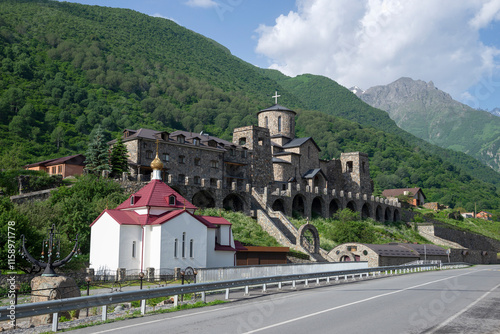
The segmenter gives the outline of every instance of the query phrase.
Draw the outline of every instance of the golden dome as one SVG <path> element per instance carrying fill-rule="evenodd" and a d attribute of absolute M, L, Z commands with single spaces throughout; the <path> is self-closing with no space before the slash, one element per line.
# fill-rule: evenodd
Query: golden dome
<path fill-rule="evenodd" d="M 159 160 L 158 153 L 157 153 L 155 158 L 151 163 L 150 165 L 153 170 L 162 170 L 164 166 L 160 159 Z"/>

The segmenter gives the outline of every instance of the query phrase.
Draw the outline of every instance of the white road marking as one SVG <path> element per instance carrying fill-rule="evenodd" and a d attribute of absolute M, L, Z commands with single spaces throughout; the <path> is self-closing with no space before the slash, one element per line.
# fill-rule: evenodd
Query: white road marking
<path fill-rule="evenodd" d="M 371 297 L 361 300 L 349 303 L 331 308 L 299 317 L 264 327 L 254 330 L 243 333 L 248 334 L 255 333 L 290 323 L 329 312 L 339 309 L 354 305 L 379 298 L 398 293 L 413 289 L 431 284 L 450 279 L 470 274 L 477 272 L 478 271 L 472 271 L 466 273 L 437 280 L 421 284 L 403 289 L 390 292 Z"/>
<path fill-rule="evenodd" d="M 430 334 L 434 333 L 438 330 L 452 322 L 454 320 L 461 315 L 467 311 L 483 299 L 488 295 L 499 287 L 500 287 L 500 284 L 497 285 L 490 290 L 484 294 L 472 303 L 470 304 L 459 312 L 449 318 L 437 326 L 437 327 L 427 333 Z"/>

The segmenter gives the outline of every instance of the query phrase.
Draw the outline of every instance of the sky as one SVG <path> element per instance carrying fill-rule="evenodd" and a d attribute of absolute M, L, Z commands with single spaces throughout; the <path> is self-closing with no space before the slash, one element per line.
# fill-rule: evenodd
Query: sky
<path fill-rule="evenodd" d="M 286 75 L 293 76 L 308 73 L 327 76 L 347 88 L 357 86 L 364 90 L 377 85 L 386 85 L 402 77 L 409 77 L 416 80 L 432 81 L 436 87 L 450 94 L 453 98 L 474 108 L 489 109 L 500 107 L 500 0 L 272 0 L 71 0 L 78 3 L 130 9 L 150 15 L 172 20 L 178 24 L 212 39 L 228 48 L 232 54 L 258 67 L 278 69 Z"/>

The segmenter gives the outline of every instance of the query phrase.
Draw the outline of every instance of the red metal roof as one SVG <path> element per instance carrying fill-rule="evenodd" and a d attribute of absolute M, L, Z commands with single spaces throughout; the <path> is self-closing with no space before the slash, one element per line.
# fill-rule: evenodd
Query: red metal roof
<path fill-rule="evenodd" d="M 236 249 L 231 246 L 225 246 L 218 244 L 215 245 L 215 250 L 218 251 L 236 251 Z"/>
<path fill-rule="evenodd" d="M 101 217 L 104 213 L 108 213 L 118 224 L 123 225 L 159 225 L 165 223 L 178 216 L 184 213 L 186 213 L 190 215 L 203 224 L 209 228 L 217 228 L 217 225 L 210 222 L 210 219 L 205 218 L 220 218 L 218 217 L 207 217 L 197 216 L 192 214 L 188 211 L 184 210 L 179 210 L 169 211 L 163 214 L 159 215 L 150 215 L 148 214 L 140 215 L 134 211 L 128 210 L 121 210 L 115 209 L 111 210 L 107 209 L 100 214 L 92 223 L 90 226 L 94 225 Z M 225 224 L 232 224 L 223 218 L 222 218 L 225 222 Z M 217 223 L 218 225 L 222 225 L 224 223 Z"/>
<path fill-rule="evenodd" d="M 170 187 L 160 180 L 152 180 L 145 186 L 138 191 L 117 207 L 117 209 L 124 209 L 146 207 L 164 207 L 176 209 L 196 209 L 198 208 L 191 203 Z M 174 196 L 176 200 L 174 205 L 169 205 L 169 200 L 170 196 Z M 131 204 L 131 197 L 134 197 L 134 204 Z"/>

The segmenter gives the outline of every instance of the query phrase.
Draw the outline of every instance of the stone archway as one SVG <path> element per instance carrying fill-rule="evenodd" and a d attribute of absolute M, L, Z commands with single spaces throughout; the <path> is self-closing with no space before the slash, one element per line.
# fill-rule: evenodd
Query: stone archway
<path fill-rule="evenodd" d="M 383 222 L 383 213 L 382 209 L 380 205 L 378 205 L 376 209 L 375 216 L 376 221 L 381 222 Z"/>
<path fill-rule="evenodd" d="M 393 217 L 393 221 L 396 222 L 400 221 L 401 220 L 400 215 L 400 214 L 399 210 L 395 209 L 394 212 Z"/>
<path fill-rule="evenodd" d="M 292 204 L 292 212 L 295 211 L 301 215 L 302 216 L 306 215 L 305 214 L 305 200 L 303 196 L 298 194 L 294 197 Z"/>
<path fill-rule="evenodd" d="M 312 216 L 313 214 L 321 217 L 322 215 L 322 210 L 323 206 L 322 199 L 319 197 L 315 197 L 312 202 L 311 207 L 311 212 Z"/>
<path fill-rule="evenodd" d="M 285 213 L 285 208 L 284 201 L 281 199 L 276 199 L 272 205 L 272 210 L 277 211 L 281 211 L 279 212 Z"/>
<path fill-rule="evenodd" d="M 340 207 L 339 201 L 337 199 L 333 199 L 330 203 L 329 208 L 329 217 L 331 217 L 336 213 L 339 211 Z"/>
<path fill-rule="evenodd" d="M 349 201 L 346 206 L 346 208 L 351 210 L 351 211 L 355 212 L 357 211 L 356 208 L 356 203 L 353 201 Z"/>
<path fill-rule="evenodd" d="M 369 204 L 368 203 L 364 203 L 361 210 L 361 219 L 366 219 L 371 217 L 371 208 Z"/>
<path fill-rule="evenodd" d="M 215 200 L 211 193 L 205 190 L 204 190 L 197 192 L 193 197 L 191 202 L 194 205 L 201 208 L 214 208 L 215 206 Z"/>
<path fill-rule="evenodd" d="M 319 234 L 315 226 L 311 224 L 305 224 L 300 227 L 298 231 L 299 239 L 299 245 L 306 249 L 311 253 L 315 254 L 319 252 Z"/>
<path fill-rule="evenodd" d="M 234 211 L 244 211 L 244 202 L 241 197 L 236 194 L 232 193 L 234 194 L 230 194 L 224 198 L 223 203 L 223 207 L 225 210 Z"/>
<path fill-rule="evenodd" d="M 389 207 L 388 206 L 385 210 L 384 219 L 384 221 L 389 221 L 393 220 L 391 218 L 392 214 L 391 216 L 391 211 Z"/>

